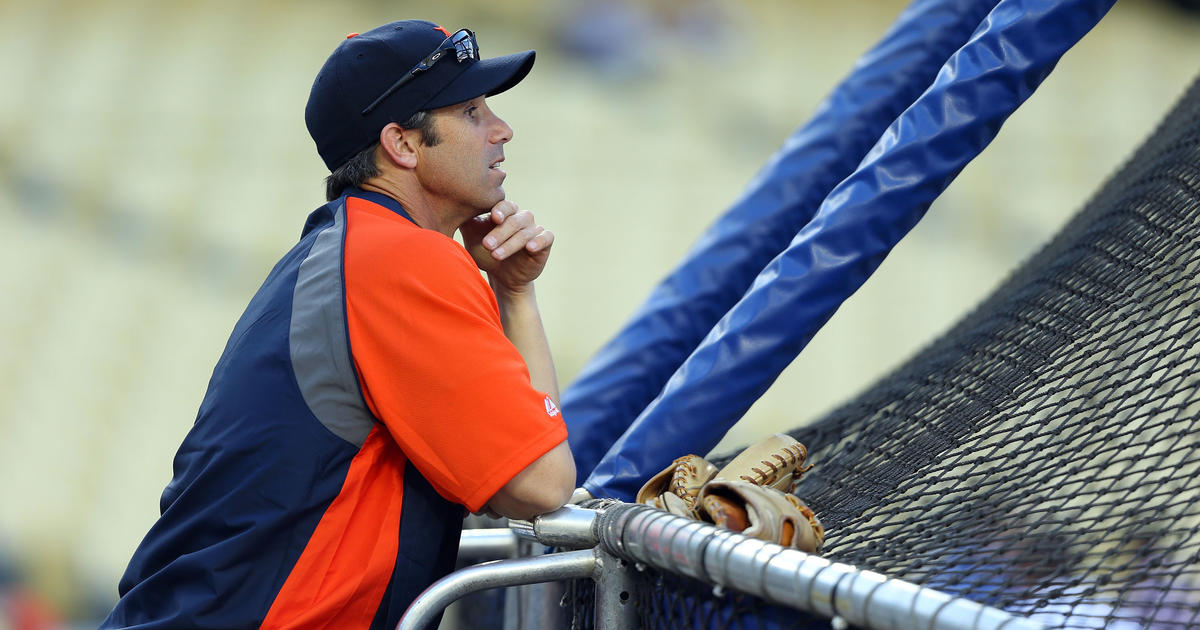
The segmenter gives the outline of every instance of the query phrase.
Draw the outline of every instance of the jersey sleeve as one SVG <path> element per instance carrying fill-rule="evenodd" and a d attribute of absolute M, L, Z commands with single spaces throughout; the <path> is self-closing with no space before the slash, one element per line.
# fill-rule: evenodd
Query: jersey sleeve
<path fill-rule="evenodd" d="M 366 402 L 410 460 L 443 496 L 476 511 L 516 474 L 566 438 L 566 427 L 551 399 L 531 385 L 528 370 L 519 353 L 503 333 L 495 298 L 465 248 L 442 234 L 409 226 L 373 225 L 390 219 L 356 213 L 348 224 L 345 260 L 346 309 L 351 351 Z"/>

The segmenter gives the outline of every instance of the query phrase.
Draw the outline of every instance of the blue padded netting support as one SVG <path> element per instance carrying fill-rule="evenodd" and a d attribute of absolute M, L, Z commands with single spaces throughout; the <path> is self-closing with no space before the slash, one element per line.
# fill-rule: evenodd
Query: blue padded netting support
<path fill-rule="evenodd" d="M 856 171 L 832 190 L 813 219 L 795 237 L 787 249 L 766 266 L 742 299 L 727 313 L 670 379 L 665 387 L 606 454 L 584 485 L 595 496 L 631 500 L 644 480 L 684 453 L 707 454 L 817 332 L 847 297 L 857 290 L 965 165 L 991 141 L 1009 115 L 1029 97 L 1062 55 L 1101 19 L 1116 0 L 1003 0 L 993 9 L 968 42 L 948 59 L 929 89 L 890 125 Z"/>
<path fill-rule="evenodd" d="M 705 232 L 669 277 L 665 278 L 619 333 L 595 355 L 564 394 L 563 409 L 581 483 L 615 441 L 653 399 L 670 377 L 725 312 L 739 300 L 765 265 L 785 248 L 797 231 L 810 220 L 830 189 L 852 172 L 889 124 L 931 83 L 946 59 L 968 39 L 979 23 L 995 5 L 997 0 L 915 0 L 903 11 L 880 41 L 858 60 L 851 74 L 821 103 L 811 121 L 796 131 L 755 177 L 739 199 Z"/>

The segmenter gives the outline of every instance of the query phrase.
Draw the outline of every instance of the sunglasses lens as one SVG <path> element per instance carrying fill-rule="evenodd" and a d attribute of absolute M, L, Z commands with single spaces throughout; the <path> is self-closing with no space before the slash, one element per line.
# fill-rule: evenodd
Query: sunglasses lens
<path fill-rule="evenodd" d="M 462 29 L 454 34 L 450 39 L 455 49 L 458 61 L 479 60 L 479 51 L 473 33 L 466 29 Z"/>

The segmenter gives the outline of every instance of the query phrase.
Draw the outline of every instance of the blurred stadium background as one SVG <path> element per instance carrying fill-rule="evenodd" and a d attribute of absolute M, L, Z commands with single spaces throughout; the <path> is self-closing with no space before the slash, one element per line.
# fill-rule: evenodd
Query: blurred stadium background
<path fill-rule="evenodd" d="M 21 613 L 56 624 L 94 626 L 116 599 L 116 583 L 132 551 L 154 519 L 176 446 L 190 426 L 215 361 L 238 315 L 274 261 L 298 237 L 305 215 L 322 202 L 324 170 L 305 131 L 302 112 L 313 75 L 342 36 L 397 18 L 418 17 L 477 30 L 486 57 L 536 47 L 538 66 L 520 88 L 494 99 L 493 106 L 516 130 L 507 152 L 507 192 L 557 234 L 554 257 L 540 285 L 543 312 L 564 387 L 741 189 L 908 3 L 899 1 L 689 0 L 655 1 L 518 0 L 506 2 L 155 2 L 139 0 L 1 2 L 0 19 L 0 257 L 8 271 L 0 277 L 0 441 L 0 625 L 25 628 Z M 1059 227 L 1150 130 L 1199 69 L 1200 16 L 1183 2 L 1125 0 L 1079 44 L 980 158 L 970 165 L 864 288 L 854 296 L 722 444 L 734 446 L 817 417 L 895 365 L 956 319 Z"/>

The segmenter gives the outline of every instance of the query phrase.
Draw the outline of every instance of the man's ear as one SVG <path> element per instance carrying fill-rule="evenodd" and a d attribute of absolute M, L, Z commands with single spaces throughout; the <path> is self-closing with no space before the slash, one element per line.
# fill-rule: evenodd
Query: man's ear
<path fill-rule="evenodd" d="M 417 162 L 417 147 L 420 140 L 420 131 L 402 128 L 398 123 L 393 122 L 385 126 L 380 132 L 380 148 L 389 161 L 402 168 L 415 169 Z"/>

